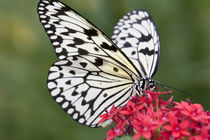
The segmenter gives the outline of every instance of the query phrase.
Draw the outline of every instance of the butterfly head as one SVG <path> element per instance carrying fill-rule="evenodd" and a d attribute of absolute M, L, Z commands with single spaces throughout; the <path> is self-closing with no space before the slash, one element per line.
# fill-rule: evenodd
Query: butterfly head
<path fill-rule="evenodd" d="M 144 77 L 146 78 L 142 78 L 139 82 L 137 88 L 137 89 L 141 94 L 142 92 L 142 90 L 151 90 L 152 91 L 156 89 L 157 88 L 157 84 L 152 78 Z"/>

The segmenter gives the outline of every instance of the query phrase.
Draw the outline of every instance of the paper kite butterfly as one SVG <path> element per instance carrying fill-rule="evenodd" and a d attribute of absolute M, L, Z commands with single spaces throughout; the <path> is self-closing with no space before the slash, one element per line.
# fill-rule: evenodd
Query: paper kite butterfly
<path fill-rule="evenodd" d="M 160 42 L 156 27 L 150 15 L 145 10 L 135 10 L 124 15 L 122 19 L 120 19 L 114 29 L 114 34 L 111 40 L 94 25 L 75 11 L 63 3 L 57 0 L 40 0 L 38 7 L 38 13 L 42 24 L 54 47 L 57 56 L 59 60 L 53 64 L 50 68 L 47 82 L 47 86 L 53 98 L 62 108 L 69 115 L 76 121 L 90 127 L 97 127 L 101 125 L 97 123 L 100 119 L 99 115 L 105 113 L 105 110 L 110 110 L 113 104 L 116 107 L 125 105 L 132 95 L 139 95 L 143 94 L 142 90 L 152 87 L 155 83 L 151 78 L 155 73 L 159 64 L 160 50 Z"/>

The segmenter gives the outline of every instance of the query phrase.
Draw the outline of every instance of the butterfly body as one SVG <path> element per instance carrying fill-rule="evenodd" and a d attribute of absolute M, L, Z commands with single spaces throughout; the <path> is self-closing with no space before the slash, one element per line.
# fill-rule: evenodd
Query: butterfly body
<path fill-rule="evenodd" d="M 75 11 L 63 3 L 57 0 L 40 0 L 38 7 L 38 11 L 41 22 L 55 50 L 57 56 L 59 60 L 53 64 L 50 68 L 47 81 L 47 86 L 51 95 L 54 99 L 62 108 L 69 115 L 76 121 L 87 126 L 94 127 L 101 126 L 97 123 L 100 119 L 99 115 L 103 114 L 106 110 L 110 110 L 113 104 L 117 107 L 125 105 L 132 96 L 137 94 L 141 95 L 143 90 L 154 87 L 155 83 L 152 78 L 156 71 L 159 63 L 160 48 L 159 39 L 154 22 L 146 11 L 140 10 L 135 10 L 125 15 L 114 28 L 114 34 L 111 40 L 101 31 Z"/>

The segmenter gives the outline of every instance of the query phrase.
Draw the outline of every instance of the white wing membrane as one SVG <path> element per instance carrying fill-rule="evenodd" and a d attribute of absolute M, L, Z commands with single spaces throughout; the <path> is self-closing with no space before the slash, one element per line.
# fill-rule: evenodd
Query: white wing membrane
<path fill-rule="evenodd" d="M 145 11 L 140 10 L 136 10 L 127 14 L 121 19 L 119 21 L 115 27 L 114 29 L 114 33 L 112 37 L 113 42 L 127 55 L 140 72 L 143 77 L 152 77 L 155 73 L 157 69 L 159 61 L 160 49 L 160 44 L 159 37 L 157 32 L 156 27 L 150 15 Z"/>
<path fill-rule="evenodd" d="M 60 104 L 63 109 L 75 120 L 81 123 L 91 127 L 96 127 L 97 123 L 100 119 L 98 116 L 103 113 L 105 113 L 105 109 L 109 110 L 113 104 L 116 106 L 124 105 L 127 101 L 133 94 L 133 84 L 131 80 L 127 74 L 119 67 L 113 64 L 101 59 L 97 57 L 93 57 L 89 58 L 81 56 L 74 56 L 57 62 L 51 66 L 48 78 L 48 87 L 52 95 L 56 102 Z M 99 66 L 96 62 L 97 58 L 103 62 L 103 65 Z M 118 72 L 123 73 L 123 75 L 118 75 Z"/>

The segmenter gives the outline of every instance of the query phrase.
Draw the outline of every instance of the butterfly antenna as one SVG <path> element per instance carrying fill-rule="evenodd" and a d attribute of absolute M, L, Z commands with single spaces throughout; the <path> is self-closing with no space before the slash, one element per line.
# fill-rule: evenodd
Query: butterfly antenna
<path fill-rule="evenodd" d="M 164 84 L 163 84 L 158 81 L 156 81 L 158 84 L 159 85 L 166 90 L 169 91 L 168 88 L 175 90 L 181 93 L 183 93 L 192 97 L 194 96 L 190 93 L 185 91 L 171 86 Z"/>
<path fill-rule="evenodd" d="M 156 83 L 162 87 L 165 91 L 169 91 L 169 90 L 166 85 L 163 84 L 158 81 L 155 81 Z"/>

